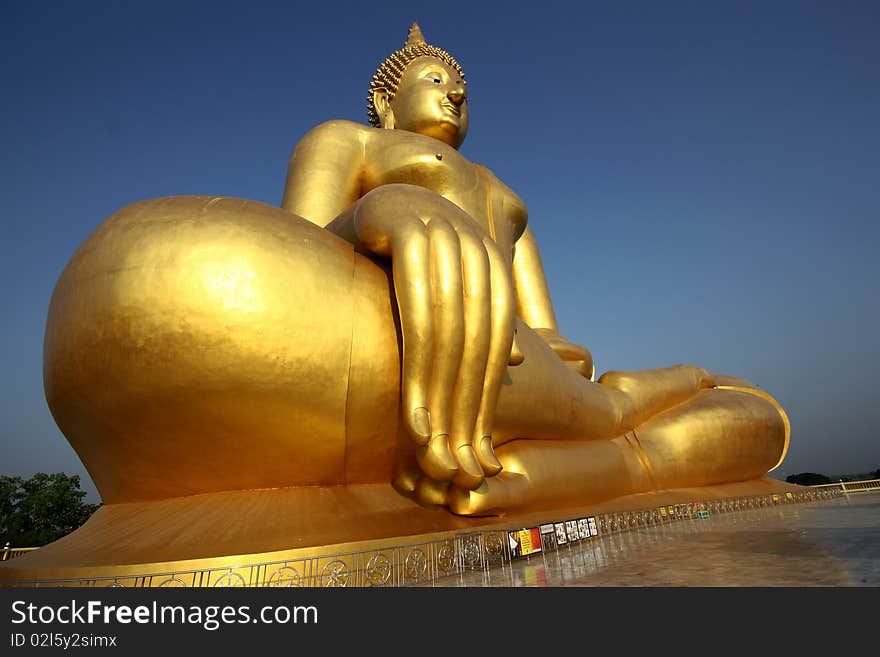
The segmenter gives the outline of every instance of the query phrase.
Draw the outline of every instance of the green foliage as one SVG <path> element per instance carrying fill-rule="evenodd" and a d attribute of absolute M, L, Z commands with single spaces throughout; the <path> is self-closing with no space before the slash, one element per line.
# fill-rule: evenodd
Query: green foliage
<path fill-rule="evenodd" d="M 29 479 L 13 476 L 0 476 L 0 548 L 7 543 L 12 547 L 38 547 L 59 539 L 81 526 L 100 505 L 84 503 L 86 493 L 80 489 L 79 475 L 37 473 Z"/>
<path fill-rule="evenodd" d="M 814 485 L 834 483 L 834 480 L 824 475 L 815 473 L 800 473 L 786 477 L 785 481 L 792 484 L 808 486 Z"/>

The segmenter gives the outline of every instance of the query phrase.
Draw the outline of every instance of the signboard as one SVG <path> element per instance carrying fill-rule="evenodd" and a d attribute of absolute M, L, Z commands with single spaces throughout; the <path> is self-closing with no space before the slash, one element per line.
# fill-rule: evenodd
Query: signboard
<path fill-rule="evenodd" d="M 542 551 L 541 535 L 538 528 L 524 528 L 517 530 L 509 531 L 508 536 L 511 553 L 513 558 L 525 556 Z"/>
<path fill-rule="evenodd" d="M 562 523 L 555 523 L 554 527 L 555 527 L 557 542 L 560 545 L 566 544 L 568 541 L 566 534 L 565 525 Z"/>
<path fill-rule="evenodd" d="M 595 516 L 588 517 L 588 523 L 591 536 L 598 536 L 598 530 Z"/>
<path fill-rule="evenodd" d="M 785 495 L 786 498 L 790 500 L 793 500 L 794 498 L 793 493 L 790 492 L 786 492 Z"/>
<path fill-rule="evenodd" d="M 578 527 L 579 539 L 583 540 L 590 537 L 590 533 L 588 521 L 585 517 L 577 521 Z"/>
<path fill-rule="evenodd" d="M 554 524 L 544 524 L 546 525 L 541 525 L 540 530 L 542 545 L 545 551 L 558 549 L 557 540 Z"/>
<path fill-rule="evenodd" d="M 579 540 L 579 533 L 577 524 L 577 520 L 570 520 L 565 522 L 566 531 L 569 541 L 574 541 Z"/>
<path fill-rule="evenodd" d="M 659 506 L 659 510 L 662 518 L 665 518 L 667 514 L 667 510 L 665 506 L 661 506 L 660 508 Z"/>

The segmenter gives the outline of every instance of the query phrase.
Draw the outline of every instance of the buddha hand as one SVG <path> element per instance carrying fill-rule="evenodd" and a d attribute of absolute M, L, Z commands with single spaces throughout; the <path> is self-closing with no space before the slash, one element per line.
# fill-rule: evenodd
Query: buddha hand
<path fill-rule="evenodd" d="M 358 245 L 377 255 L 391 258 L 393 282 L 399 310 L 403 342 L 401 406 L 404 426 L 416 444 L 416 462 L 427 477 L 438 482 L 452 481 L 458 487 L 475 490 L 487 476 L 496 475 L 503 468 L 494 453 L 491 438 L 495 409 L 507 365 L 522 361 L 514 347 L 515 299 L 511 276 L 495 242 L 460 208 L 433 192 L 409 185 L 383 185 L 364 196 L 353 208 L 349 217 Z"/>
<path fill-rule="evenodd" d="M 586 378 L 593 380 L 595 375 L 595 368 L 591 353 L 586 347 L 570 342 L 555 330 L 546 328 L 536 328 L 535 331 L 568 366 Z"/>

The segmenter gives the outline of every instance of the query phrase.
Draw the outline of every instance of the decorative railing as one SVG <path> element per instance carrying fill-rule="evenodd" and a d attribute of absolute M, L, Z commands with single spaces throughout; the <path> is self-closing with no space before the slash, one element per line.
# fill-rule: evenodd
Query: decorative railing
<path fill-rule="evenodd" d="M 702 521 L 716 514 L 772 507 L 783 504 L 816 501 L 840 497 L 844 494 L 839 487 L 806 487 L 799 491 L 691 502 L 599 514 L 595 516 L 567 518 L 535 527 L 515 527 L 457 534 L 439 540 L 340 553 L 222 567 L 94 578 L 45 580 L 14 583 L 19 586 L 122 587 L 387 587 L 428 585 L 442 578 L 490 568 L 543 552 L 547 552 L 617 533 L 684 520 Z M 3 560 L 36 548 L 7 548 L 10 557 L 4 552 Z"/>
<path fill-rule="evenodd" d="M 826 484 L 822 484 L 811 486 L 813 488 L 839 490 L 845 493 L 853 493 L 877 491 L 880 490 L 880 479 L 873 479 L 871 480 L 849 481 L 843 481 Z"/>
<path fill-rule="evenodd" d="M 39 548 L 33 547 L 11 548 L 9 543 L 7 543 L 0 554 L 0 561 L 6 561 L 14 558 L 31 551 L 38 549 Z"/>

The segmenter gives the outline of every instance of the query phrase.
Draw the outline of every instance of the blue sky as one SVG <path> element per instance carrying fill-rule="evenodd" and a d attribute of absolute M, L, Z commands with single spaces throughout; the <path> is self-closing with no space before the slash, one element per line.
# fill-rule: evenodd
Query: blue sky
<path fill-rule="evenodd" d="M 872 2 L 620 2 L 462 3 L 128 2 L 4 2 L 0 8 L 2 223 L 3 378 L 0 382 L 2 474 L 62 471 L 81 474 L 92 499 L 98 499 L 87 473 L 51 418 L 42 390 L 42 339 L 52 287 L 75 249 L 108 215 L 136 200 L 182 194 L 212 194 L 280 204 L 288 158 L 298 139 L 310 128 L 333 117 L 365 122 L 364 101 L 371 73 L 387 54 L 402 45 L 411 21 L 418 20 L 429 42 L 448 49 L 463 64 L 471 95 L 471 129 L 461 152 L 486 165 L 525 200 L 543 258 L 562 332 L 592 349 L 599 370 L 652 368 L 684 362 L 752 380 L 775 396 L 791 415 L 793 434 L 789 455 L 776 476 L 807 471 L 847 474 L 880 469 L 876 386 L 880 220 L 880 7 Z"/>

